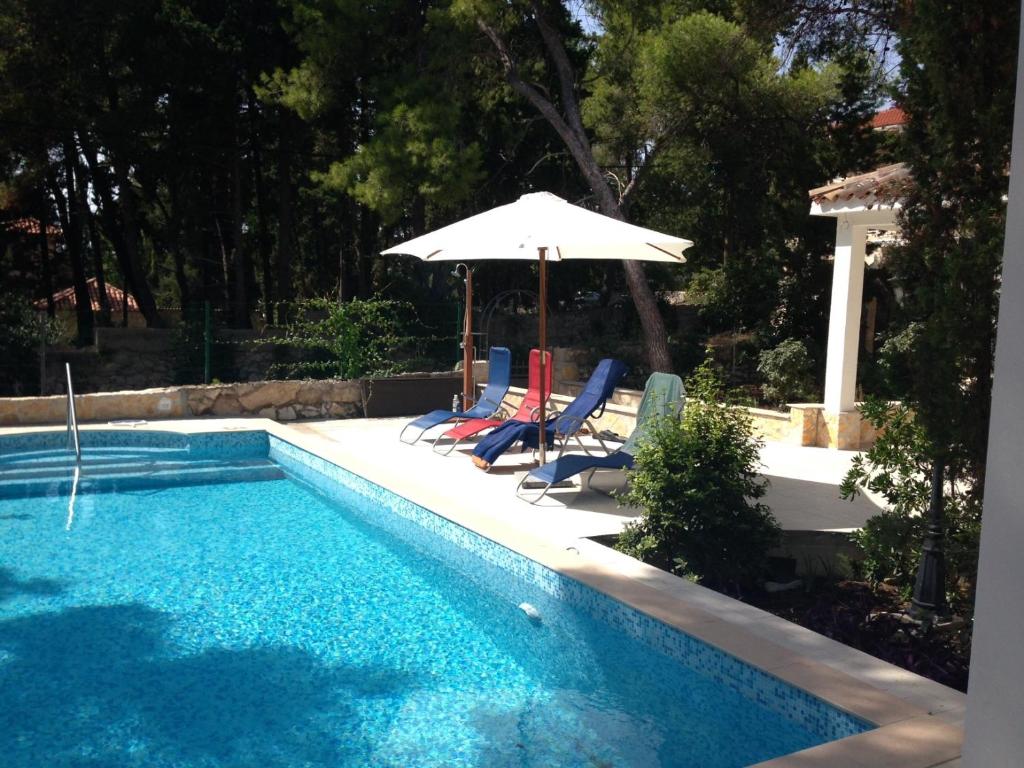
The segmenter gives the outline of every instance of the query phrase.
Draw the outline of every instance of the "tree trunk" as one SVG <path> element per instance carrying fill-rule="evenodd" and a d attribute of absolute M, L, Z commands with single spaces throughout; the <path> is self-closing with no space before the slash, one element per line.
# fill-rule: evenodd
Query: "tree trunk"
<path fill-rule="evenodd" d="M 79 208 L 77 187 L 79 182 L 75 175 L 75 151 L 72 142 L 64 142 L 64 174 L 65 192 L 56 178 L 51 181 L 64 233 L 65 244 L 72 268 L 77 330 L 76 341 L 79 346 L 88 346 L 94 342 L 94 319 L 85 270 L 83 252 L 81 212 Z"/>
<path fill-rule="evenodd" d="M 114 201 L 111 180 L 106 169 L 99 164 L 96 150 L 83 133 L 80 137 L 84 155 L 92 176 L 93 184 L 101 203 L 101 221 L 104 230 L 114 249 L 125 283 L 124 289 L 134 295 L 149 327 L 158 327 L 162 324 L 151 292 L 137 260 L 137 239 L 133 240 L 126 235 L 131 231 L 137 236 L 130 191 L 127 186 L 127 178 L 123 182 L 119 177 L 120 201 Z M 120 219 L 126 220 L 123 228 Z"/>
<path fill-rule="evenodd" d="M 232 323 L 235 328 L 248 329 L 252 327 L 250 314 L 249 285 L 251 268 L 248 249 L 244 246 L 242 233 L 243 225 L 243 210 L 241 149 L 237 141 L 233 160 L 231 181 L 232 191 L 232 228 L 233 250 L 232 256 L 233 276 L 233 300 Z"/>
<path fill-rule="evenodd" d="M 178 287 L 180 308 L 184 311 L 191 303 L 191 291 L 185 267 L 185 258 L 181 244 L 182 236 L 181 229 L 180 194 L 178 190 L 178 179 L 172 175 L 168 181 L 169 209 L 166 216 L 168 236 L 170 241 L 170 250 L 174 266 L 175 281 Z"/>
<path fill-rule="evenodd" d="M 110 303 L 103 262 L 103 249 L 95 218 L 86 206 L 84 213 L 93 259 L 94 272 L 96 276 L 100 308 L 97 318 L 97 325 L 109 328 L 112 324 L 112 307 Z"/>
<path fill-rule="evenodd" d="M 560 136 L 596 197 L 602 213 L 622 221 L 627 220 L 621 203 L 612 192 L 594 155 L 582 122 L 572 68 L 559 33 L 547 20 L 538 3 L 531 3 L 539 31 L 558 78 L 560 89 L 560 110 L 547 95 L 520 77 L 515 60 L 502 36 L 482 18 L 477 18 L 477 25 L 491 41 L 501 61 L 507 82 L 541 114 Z M 642 264 L 635 261 L 623 261 L 627 283 L 639 316 L 644 334 L 649 364 L 654 371 L 672 372 L 673 368 L 666 329 Z"/>
<path fill-rule="evenodd" d="M 271 265 L 271 255 L 272 249 L 269 232 L 267 199 L 263 163 L 262 141 L 258 125 L 266 125 L 266 120 L 257 118 L 257 115 L 263 116 L 254 93 L 250 91 L 248 97 L 248 113 L 250 117 L 250 143 L 252 155 L 252 168 L 256 207 L 256 245 L 261 281 L 259 289 L 262 296 L 264 311 L 264 322 L 268 325 L 274 325 L 273 289 L 273 277 Z"/>
<path fill-rule="evenodd" d="M 78 178 L 82 180 L 78 187 L 77 202 L 87 231 L 90 248 L 93 258 L 93 267 L 97 285 L 99 310 L 96 316 L 96 324 L 102 327 L 111 327 L 111 310 L 103 262 L 103 251 L 94 216 L 89 206 L 87 185 L 85 182 L 86 174 L 81 162 L 76 145 L 74 167 Z"/>
<path fill-rule="evenodd" d="M 47 314 L 52 319 L 55 315 L 55 308 L 53 296 L 53 285 L 49 241 L 47 233 L 48 223 L 50 216 L 50 206 L 45 185 L 40 185 L 38 219 L 39 223 L 38 246 L 39 244 L 42 285 L 41 289 L 46 298 Z"/>
<path fill-rule="evenodd" d="M 292 297 L 292 184 L 291 173 L 292 157 L 291 144 L 292 138 L 291 117 L 283 107 L 280 111 L 280 131 L 277 161 L 278 181 L 278 230 L 276 267 L 278 308 L 277 306 L 278 323 L 287 322 L 289 314 L 285 305 Z"/>
<path fill-rule="evenodd" d="M 127 260 L 126 264 L 129 268 L 128 275 L 133 293 L 148 327 L 162 327 L 163 323 L 159 315 L 156 304 L 140 262 L 138 250 L 140 242 L 135 193 L 124 163 L 115 159 L 114 167 L 119 189 L 119 199 L 123 229 L 123 236 Z"/>
<path fill-rule="evenodd" d="M 254 136 L 253 151 L 253 168 L 255 192 L 257 224 L 256 228 L 257 248 L 262 281 L 261 290 L 264 309 L 264 320 L 267 325 L 273 325 L 275 317 L 274 308 L 273 279 L 271 260 L 272 249 L 268 224 L 268 210 L 264 175 L 262 165 L 262 152 Z"/>

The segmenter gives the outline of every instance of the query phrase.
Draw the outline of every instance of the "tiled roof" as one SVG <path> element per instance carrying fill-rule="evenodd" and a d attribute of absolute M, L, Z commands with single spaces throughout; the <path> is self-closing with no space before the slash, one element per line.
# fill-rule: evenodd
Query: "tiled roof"
<path fill-rule="evenodd" d="M 902 108 L 895 106 L 878 112 L 871 121 L 871 127 L 878 129 L 894 126 L 905 125 L 908 121 L 908 117 Z"/>
<path fill-rule="evenodd" d="M 73 286 L 57 292 L 52 295 L 56 310 L 72 310 L 76 308 L 75 293 Z M 107 282 L 105 287 L 109 305 L 114 310 L 122 308 L 125 300 L 125 293 L 122 289 Z M 100 295 L 97 278 L 93 277 L 86 281 L 93 311 L 100 311 Z M 134 298 L 128 293 L 127 298 L 129 311 L 139 311 L 139 306 Z M 36 309 L 45 309 L 47 305 L 46 299 L 42 299 L 33 303 Z"/>
<path fill-rule="evenodd" d="M 892 203 L 905 196 L 912 179 L 909 167 L 906 163 L 897 163 L 879 168 L 870 172 L 841 179 L 824 186 L 810 190 L 809 195 L 813 203 L 835 203 L 855 200 L 869 206 L 878 203 Z"/>

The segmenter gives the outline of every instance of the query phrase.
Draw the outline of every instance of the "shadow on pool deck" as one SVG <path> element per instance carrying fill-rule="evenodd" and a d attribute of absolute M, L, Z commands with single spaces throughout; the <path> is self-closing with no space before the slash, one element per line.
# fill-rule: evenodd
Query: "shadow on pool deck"
<path fill-rule="evenodd" d="M 346 699 L 379 696 L 415 684 L 405 673 L 368 667 L 342 668 L 325 665 L 309 653 L 289 645 L 237 649 L 213 648 L 188 656 L 176 656 L 164 639 L 173 626 L 173 616 L 138 604 L 70 608 L 59 612 L 28 615 L 0 622 L 0 752 L 5 767 L 50 765 L 101 766 L 129 764 L 173 764 L 213 759 L 229 764 L 271 766 L 344 763 L 347 756 L 364 754 L 360 719 L 346 706 Z"/>

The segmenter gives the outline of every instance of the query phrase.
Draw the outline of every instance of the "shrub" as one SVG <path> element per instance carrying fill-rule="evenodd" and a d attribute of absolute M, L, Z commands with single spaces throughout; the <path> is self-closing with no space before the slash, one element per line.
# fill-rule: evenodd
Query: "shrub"
<path fill-rule="evenodd" d="M 60 322 L 34 311 L 29 303 L 22 297 L 12 292 L 0 291 L 0 395 L 22 396 L 37 393 L 39 388 L 39 362 L 38 351 L 41 342 L 53 343 L 65 330 Z"/>
<path fill-rule="evenodd" d="M 866 453 L 856 457 L 840 488 L 842 498 L 851 499 L 865 488 L 879 495 L 887 502 L 887 509 L 870 519 L 852 538 L 865 555 L 860 568 L 867 579 L 875 583 L 884 581 L 897 587 L 908 597 L 913 587 L 926 526 L 926 514 L 929 504 L 931 463 L 929 443 L 923 429 L 907 406 L 871 398 L 859 407 L 862 415 L 880 434 L 873 447 Z M 948 599 L 954 610 L 970 613 L 976 576 L 981 514 L 980 500 L 972 487 L 951 473 L 947 473 L 944 490 L 945 549 Z"/>
<path fill-rule="evenodd" d="M 313 299 L 300 302 L 295 309 L 295 316 L 285 329 L 284 335 L 271 341 L 301 350 L 310 358 L 299 362 L 279 363 L 271 367 L 271 374 L 288 378 L 340 378 L 345 379 L 392 374 L 401 368 L 396 361 L 397 349 L 408 340 L 401 335 L 410 322 L 412 307 L 408 303 L 377 298 L 355 299 L 341 303 L 328 299 Z"/>
<path fill-rule="evenodd" d="M 813 362 L 804 343 L 796 339 L 786 339 L 774 348 L 762 351 L 759 356 L 758 371 L 763 378 L 762 391 L 766 400 L 778 404 L 805 400 L 811 397 L 814 390 Z"/>
<path fill-rule="evenodd" d="M 741 588 L 762 575 L 768 550 L 779 543 L 780 529 L 766 505 L 756 501 L 764 495 L 768 482 L 758 476 L 760 442 L 753 437 L 749 417 L 743 410 L 727 407 L 720 380 L 714 374 L 709 356 L 687 382 L 687 404 L 681 419 L 665 418 L 655 424 L 649 436 L 639 447 L 635 469 L 630 472 L 630 489 L 622 496 L 625 503 L 642 508 L 641 518 L 627 525 L 616 546 L 619 550 L 664 569 L 684 575 L 716 588 Z"/>

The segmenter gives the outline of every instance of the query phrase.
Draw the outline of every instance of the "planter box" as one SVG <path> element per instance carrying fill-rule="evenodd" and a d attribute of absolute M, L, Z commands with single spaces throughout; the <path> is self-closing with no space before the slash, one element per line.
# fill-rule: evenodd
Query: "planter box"
<path fill-rule="evenodd" d="M 453 396 L 462 393 L 462 373 L 453 373 L 435 376 L 414 376 L 371 379 L 367 379 L 363 381 L 366 417 L 372 418 L 420 415 L 434 409 L 451 410 Z"/>

